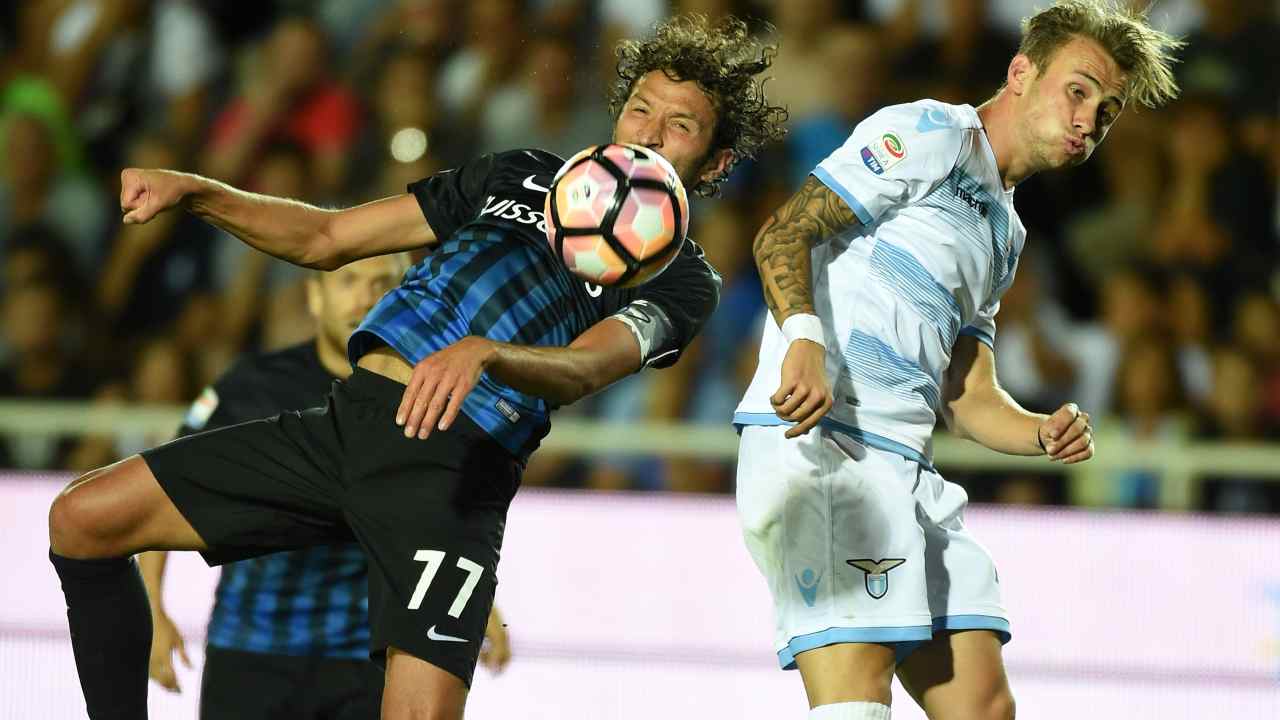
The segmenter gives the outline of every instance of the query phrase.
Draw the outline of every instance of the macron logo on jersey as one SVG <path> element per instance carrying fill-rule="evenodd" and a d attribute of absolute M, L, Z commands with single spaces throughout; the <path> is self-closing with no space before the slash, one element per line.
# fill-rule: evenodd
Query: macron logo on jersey
<path fill-rule="evenodd" d="M 803 600 L 808 607 L 814 607 L 817 600 L 817 596 L 818 586 L 821 580 L 821 575 L 816 573 L 812 568 L 805 568 L 801 574 L 797 575 L 795 579 L 800 593 Z"/>

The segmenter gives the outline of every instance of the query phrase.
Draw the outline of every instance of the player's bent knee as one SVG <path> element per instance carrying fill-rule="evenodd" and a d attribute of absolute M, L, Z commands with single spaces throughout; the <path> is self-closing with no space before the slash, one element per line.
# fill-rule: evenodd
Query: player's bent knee
<path fill-rule="evenodd" d="M 1013 720 L 1015 716 L 1015 704 L 1013 696 L 1007 688 L 987 697 L 967 702 L 949 702 L 946 711 L 940 714 L 935 711 L 930 713 L 930 717 L 936 720 Z"/>
<path fill-rule="evenodd" d="M 65 557 L 87 559 L 111 557 L 110 535 L 103 526 L 105 519 L 95 508 L 96 502 L 74 483 L 56 497 L 51 505 L 49 515 L 49 534 L 51 550 Z"/>
<path fill-rule="evenodd" d="M 382 704 L 382 720 L 458 720 L 462 718 L 468 689 L 459 677 L 419 658 L 394 648 L 388 648 L 386 678 Z"/>
<path fill-rule="evenodd" d="M 981 716 L 982 720 L 1013 720 L 1015 716 L 1015 702 L 1011 692 L 1006 687 L 996 694 L 990 701 Z"/>
<path fill-rule="evenodd" d="M 49 514 L 49 534 L 51 550 L 64 557 L 87 559 L 124 556 L 140 550 L 141 535 L 149 519 L 157 515 L 158 505 L 169 501 L 157 487 L 153 490 L 148 486 L 156 483 L 140 458 L 135 457 L 112 466 L 87 473 L 69 484 L 52 502 Z"/>

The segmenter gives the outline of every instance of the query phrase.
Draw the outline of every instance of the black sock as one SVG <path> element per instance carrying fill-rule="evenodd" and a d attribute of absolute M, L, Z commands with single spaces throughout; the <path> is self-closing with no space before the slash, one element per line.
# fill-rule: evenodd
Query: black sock
<path fill-rule="evenodd" d="M 60 579 L 67 605 L 67 613 L 75 660 L 89 716 L 93 720 L 145 720 L 147 713 L 148 668 L 152 629 L 151 617 L 146 591 L 136 564 L 131 557 L 87 560 L 70 559 L 56 554 L 50 550 L 49 557 Z"/>

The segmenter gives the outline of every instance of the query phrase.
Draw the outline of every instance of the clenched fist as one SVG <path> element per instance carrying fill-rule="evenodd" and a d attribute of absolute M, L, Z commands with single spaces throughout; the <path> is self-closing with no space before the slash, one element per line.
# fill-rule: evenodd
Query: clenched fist
<path fill-rule="evenodd" d="M 1057 410 L 1037 428 L 1037 439 L 1045 453 L 1052 460 L 1070 464 L 1081 462 L 1091 459 L 1096 454 L 1089 414 L 1080 410 L 1075 403 L 1067 403 Z"/>
<path fill-rule="evenodd" d="M 178 204 L 189 191 L 190 176 L 175 171 L 130 168 L 121 171 L 121 191 L 120 202 L 121 210 L 124 214 L 123 222 L 127 224 L 139 224 L 146 223 L 159 213 Z"/>

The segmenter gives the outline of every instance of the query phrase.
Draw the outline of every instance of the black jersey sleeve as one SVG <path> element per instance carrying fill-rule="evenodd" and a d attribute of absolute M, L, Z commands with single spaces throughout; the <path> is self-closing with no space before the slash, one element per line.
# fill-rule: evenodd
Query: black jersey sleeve
<path fill-rule="evenodd" d="M 238 362 L 212 384 L 205 388 L 189 408 L 178 430 L 177 436 L 181 437 L 268 416 L 272 413 L 257 400 L 262 395 L 254 390 L 256 385 L 254 376 L 245 360 Z"/>
<path fill-rule="evenodd" d="M 468 162 L 457 168 L 440 172 L 410 184 L 406 190 L 414 195 L 428 223 L 438 239 L 444 240 L 460 227 L 475 218 L 485 201 L 487 182 L 497 160 L 497 155 L 487 154 Z"/>
<path fill-rule="evenodd" d="M 628 325 L 641 345 L 643 365 L 661 368 L 672 366 L 701 330 L 718 304 L 721 285 L 720 275 L 706 260 L 702 249 L 689 239 L 677 258 L 657 277 L 640 287 L 636 298 L 613 316 Z"/>

